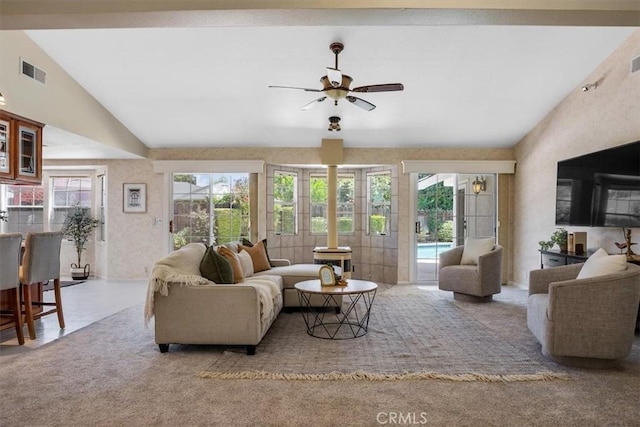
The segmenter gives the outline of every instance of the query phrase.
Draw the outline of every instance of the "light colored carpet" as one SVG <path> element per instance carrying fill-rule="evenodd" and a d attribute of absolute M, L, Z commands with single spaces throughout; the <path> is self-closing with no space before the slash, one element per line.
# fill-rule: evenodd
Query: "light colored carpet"
<path fill-rule="evenodd" d="M 494 303 L 481 305 L 448 301 L 468 317 L 485 326 L 496 340 L 501 339 L 534 362 L 554 372 L 566 371 L 572 379 L 567 381 L 491 382 L 459 382 L 434 380 L 402 381 L 350 381 L 215 380 L 197 378 L 197 372 L 211 369 L 217 358 L 227 350 L 227 355 L 241 350 L 187 346 L 161 354 L 153 341 L 153 331 L 142 326 L 142 307 L 134 307 L 34 350 L 14 355 L 0 355 L 0 423 L 1 427 L 24 426 L 170 426 L 274 426 L 297 425 L 332 426 L 338 425 L 359 426 L 391 425 L 390 417 L 408 416 L 420 421 L 423 414 L 430 426 L 547 426 L 551 425 L 586 426 L 638 425 L 640 414 L 640 337 L 636 336 L 632 353 L 622 368 L 611 371 L 595 371 L 560 367 L 543 360 L 538 346 L 527 330 L 522 308 L 522 299 L 510 301 L 505 292 Z M 416 292 L 415 287 L 395 286 L 389 296 L 411 295 Z M 289 322 L 301 317 L 300 313 L 283 314 Z M 278 363 L 274 370 L 284 369 L 283 363 Z M 290 351 L 306 358 L 293 347 Z"/>
<path fill-rule="evenodd" d="M 367 335 L 356 339 L 342 340 L 326 340 L 307 335 L 301 313 L 281 313 L 259 346 L 255 356 L 247 357 L 242 347 L 171 346 L 171 351 L 191 353 L 206 352 L 210 358 L 210 366 L 201 376 L 211 378 L 270 378 L 293 379 L 342 379 L 346 378 L 376 380 L 435 378 L 457 380 L 504 381 L 541 380 L 554 378 L 551 372 L 562 373 L 555 364 L 545 363 L 543 358 L 535 356 L 535 348 L 531 344 L 533 337 L 523 342 L 499 334 L 473 317 L 473 313 L 464 311 L 456 302 L 440 297 L 434 292 L 422 292 L 406 293 L 389 291 L 375 297 Z M 515 303 L 493 303 L 493 309 L 506 319 L 522 319 L 526 314 L 526 306 Z M 521 331 L 519 335 L 527 336 L 529 331 Z M 325 315 L 333 318 L 333 312 Z M 501 327 L 509 328 L 507 322 Z"/>

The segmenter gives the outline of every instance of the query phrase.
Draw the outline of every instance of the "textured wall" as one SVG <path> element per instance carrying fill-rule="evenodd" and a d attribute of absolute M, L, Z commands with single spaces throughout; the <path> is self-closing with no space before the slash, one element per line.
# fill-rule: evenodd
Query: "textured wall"
<path fill-rule="evenodd" d="M 166 202 L 163 175 L 153 173 L 151 160 L 105 160 L 99 161 L 47 161 L 44 166 L 105 165 L 107 169 L 108 185 L 108 209 L 107 240 L 99 249 L 100 255 L 96 261 L 96 272 L 102 277 L 113 279 L 136 278 L 146 278 L 155 260 L 162 256 L 167 239 L 165 231 L 166 224 L 154 226 L 154 217 L 162 218 Z M 392 166 L 394 180 L 393 189 L 397 188 L 397 205 L 392 206 L 392 213 L 397 222 L 392 223 L 394 234 L 385 237 L 349 236 L 344 243 L 358 249 L 368 243 L 377 248 L 375 256 L 381 253 L 384 260 L 382 266 L 362 256 L 359 249 L 355 260 L 363 269 L 359 273 L 366 277 L 371 274 L 394 283 L 393 276 L 400 282 L 409 281 L 410 267 L 409 263 L 410 237 L 413 232 L 409 209 L 409 175 L 402 174 L 400 164 L 401 160 L 433 160 L 437 159 L 458 160 L 513 160 L 513 149 L 449 149 L 445 148 L 419 149 L 372 149 L 345 149 L 345 163 L 374 165 L 387 164 Z M 187 148 L 175 149 L 151 150 L 153 160 L 209 160 L 260 159 L 272 164 L 320 164 L 320 150 L 288 148 L 232 148 L 218 149 Z M 303 241 L 290 240 L 296 238 L 285 236 L 278 243 L 267 231 L 267 224 L 271 224 L 267 210 L 268 173 L 258 175 L 258 188 L 259 238 L 269 237 L 269 244 L 281 248 L 280 255 L 299 262 L 312 260 L 312 253 L 305 248 L 326 245 L 326 239 L 322 236 L 302 236 Z M 122 210 L 122 183 L 147 183 L 147 213 L 125 214 Z M 286 249 L 288 244 L 290 248 L 298 247 L 306 249 L 302 251 Z M 303 207 L 308 204 L 301 201 Z"/>
<path fill-rule="evenodd" d="M 549 237 L 555 229 L 555 194 L 557 161 L 635 141 L 640 140 L 640 71 L 630 75 L 630 60 L 640 54 L 640 30 L 638 30 L 605 61 L 585 78 L 582 84 L 598 82 L 598 88 L 584 93 L 578 86 L 514 148 L 517 167 L 513 197 L 514 221 L 514 280 L 520 284 L 527 284 L 529 270 L 539 267 L 538 241 Z M 579 227 L 566 227 L 570 231 L 586 231 L 588 235 L 588 249 L 601 247 L 611 253 L 618 252 L 613 242 L 622 240 L 622 230 L 611 228 Z M 634 229 L 633 235 L 638 239 L 640 233 Z"/>

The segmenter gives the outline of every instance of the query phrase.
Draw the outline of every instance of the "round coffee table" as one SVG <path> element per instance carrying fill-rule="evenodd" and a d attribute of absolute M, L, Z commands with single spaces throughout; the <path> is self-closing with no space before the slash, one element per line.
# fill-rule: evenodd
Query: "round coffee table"
<path fill-rule="evenodd" d="M 306 308 L 302 312 L 308 334 L 315 337 L 327 339 L 352 339 L 366 335 L 368 326 L 370 313 L 377 289 L 377 284 L 369 281 L 349 279 L 347 286 L 321 286 L 320 280 L 309 280 L 300 282 L 294 285 L 298 293 L 301 306 Z M 321 305 L 311 304 L 311 297 L 317 295 L 324 299 Z M 334 310 L 336 305 L 340 307 L 339 301 L 335 300 L 337 296 L 342 296 L 343 305 L 341 310 Z"/>

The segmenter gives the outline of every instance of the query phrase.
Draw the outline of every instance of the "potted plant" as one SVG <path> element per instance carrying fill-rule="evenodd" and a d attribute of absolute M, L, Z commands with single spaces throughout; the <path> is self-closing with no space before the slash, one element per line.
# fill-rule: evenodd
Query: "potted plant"
<path fill-rule="evenodd" d="M 73 241 L 76 249 L 77 257 L 77 263 L 71 263 L 71 275 L 73 279 L 87 279 L 90 273 L 90 265 L 86 264 L 82 267 L 81 257 L 91 234 L 100 224 L 100 221 L 91 217 L 89 208 L 86 207 L 76 206 L 72 212 L 68 214 L 63 225 L 62 232 Z"/>
<path fill-rule="evenodd" d="M 566 229 L 562 228 L 558 228 L 551 236 L 550 239 L 553 243 L 557 244 L 560 248 L 561 252 L 567 252 L 567 247 L 568 233 Z"/>

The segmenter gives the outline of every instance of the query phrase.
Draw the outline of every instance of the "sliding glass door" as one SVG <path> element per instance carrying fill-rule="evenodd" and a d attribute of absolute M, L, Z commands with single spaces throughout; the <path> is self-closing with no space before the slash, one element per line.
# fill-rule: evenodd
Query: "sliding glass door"
<path fill-rule="evenodd" d="M 207 244 L 220 244 L 250 236 L 249 185 L 249 174 L 243 173 L 212 174 L 206 173 L 184 174 L 174 173 L 172 177 L 172 207 L 173 211 L 171 223 L 173 249 L 177 249 L 189 243 L 200 242 Z"/>
<path fill-rule="evenodd" d="M 464 243 L 467 237 L 494 237 L 496 232 L 496 195 L 495 175 L 485 175 L 442 173 L 434 174 L 420 173 L 415 175 L 416 185 L 414 222 L 415 242 L 415 280 L 419 282 L 437 281 L 438 275 L 439 256 L 443 252 Z"/>

